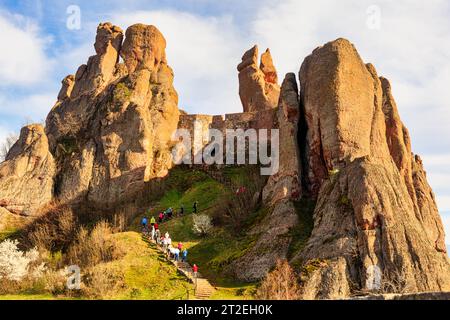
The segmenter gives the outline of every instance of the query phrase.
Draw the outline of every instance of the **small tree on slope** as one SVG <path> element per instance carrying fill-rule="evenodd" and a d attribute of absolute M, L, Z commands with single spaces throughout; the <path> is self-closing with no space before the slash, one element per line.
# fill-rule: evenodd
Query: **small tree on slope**
<path fill-rule="evenodd" d="M 256 295 L 258 299 L 267 300 L 296 300 L 300 298 L 300 290 L 296 276 L 292 268 L 286 260 L 278 260 L 275 269 L 268 274 L 261 284 L 258 290 Z"/>

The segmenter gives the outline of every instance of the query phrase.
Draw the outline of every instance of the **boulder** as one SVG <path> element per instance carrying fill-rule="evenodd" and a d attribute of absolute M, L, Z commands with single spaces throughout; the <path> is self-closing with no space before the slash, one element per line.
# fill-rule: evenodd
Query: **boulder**
<path fill-rule="evenodd" d="M 37 213 L 39 208 L 52 200 L 53 196 L 53 181 L 55 173 L 55 163 L 52 155 L 49 150 L 48 141 L 42 126 L 35 124 L 22 128 L 19 139 L 12 147 L 8 153 L 4 162 L 0 164 L 0 206 L 15 214 L 26 215 L 33 215 Z"/>

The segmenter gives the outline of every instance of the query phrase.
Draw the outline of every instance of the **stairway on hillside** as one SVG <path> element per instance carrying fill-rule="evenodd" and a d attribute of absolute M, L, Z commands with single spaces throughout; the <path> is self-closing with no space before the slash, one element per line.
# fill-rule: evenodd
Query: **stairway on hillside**
<path fill-rule="evenodd" d="M 167 261 L 175 265 L 179 271 L 195 285 L 195 298 L 201 300 L 208 300 L 211 296 L 214 293 L 215 289 L 206 278 L 202 277 L 201 273 L 197 273 L 197 278 L 194 277 L 192 270 L 192 266 L 186 262 L 176 261 L 168 259 Z M 157 245 L 154 240 L 152 240 L 148 237 L 144 236 L 144 240 L 154 247 L 159 251 L 165 255 L 165 253 L 162 248 Z"/>

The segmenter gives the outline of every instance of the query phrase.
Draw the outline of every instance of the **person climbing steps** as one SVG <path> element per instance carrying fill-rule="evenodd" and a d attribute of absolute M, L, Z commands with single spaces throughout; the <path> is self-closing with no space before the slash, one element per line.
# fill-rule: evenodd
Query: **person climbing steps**
<path fill-rule="evenodd" d="M 153 227 L 155 225 L 156 221 L 154 217 L 152 216 L 150 221 L 150 225 Z"/>

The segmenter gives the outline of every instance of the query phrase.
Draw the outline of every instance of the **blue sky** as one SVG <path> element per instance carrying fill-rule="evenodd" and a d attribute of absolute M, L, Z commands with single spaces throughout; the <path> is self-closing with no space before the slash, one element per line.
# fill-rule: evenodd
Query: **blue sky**
<path fill-rule="evenodd" d="M 287 72 L 297 73 L 304 58 L 316 47 L 339 37 L 345 37 L 354 43 L 364 60 L 375 65 L 379 74 L 390 79 L 402 118 L 411 133 L 414 152 L 422 155 L 447 231 L 450 234 L 450 100 L 450 2 L 445 0 L 369 0 L 347 0 L 343 1 L 321 0 L 239 0 L 210 1 L 206 0 L 98 1 L 52 1 L 0 0 L 0 32 L 3 47 L 0 51 L 0 141 L 11 132 L 17 132 L 24 123 L 42 121 L 52 106 L 60 87 L 60 82 L 67 74 L 71 74 L 94 53 L 93 46 L 96 27 L 99 22 L 110 21 L 124 28 L 138 22 L 156 25 L 168 40 L 168 60 L 175 73 L 175 85 L 180 97 L 180 107 L 192 113 L 224 113 L 240 111 L 236 67 L 243 52 L 254 44 L 260 44 L 260 51 L 269 46 L 281 77 Z M 72 5 L 79 6 L 81 14 L 81 30 L 70 30 L 65 26 L 68 18 L 67 8 Z"/>

